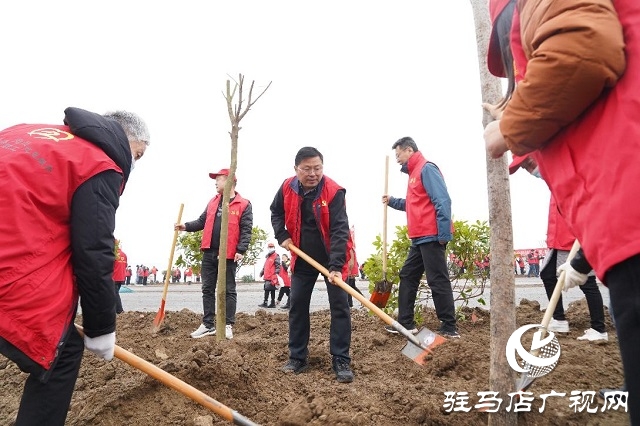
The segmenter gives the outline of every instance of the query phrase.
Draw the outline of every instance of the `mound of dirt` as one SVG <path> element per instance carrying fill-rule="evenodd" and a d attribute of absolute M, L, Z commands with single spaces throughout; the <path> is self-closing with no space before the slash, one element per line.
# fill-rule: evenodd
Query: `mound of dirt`
<path fill-rule="evenodd" d="M 163 328 L 156 335 L 151 332 L 155 313 L 127 312 L 118 317 L 117 342 L 120 347 L 150 362 L 255 422 L 264 425 L 474 425 L 487 423 L 487 414 L 473 408 L 479 399 L 478 392 L 489 392 L 490 312 L 482 310 L 466 311 L 468 321 L 459 324 L 462 339 L 448 341 L 437 348 L 427 364 L 421 367 L 400 353 L 406 339 L 385 332 L 381 320 L 362 309 L 354 309 L 351 353 L 355 382 L 341 385 L 334 379 L 328 345 L 329 311 L 322 311 L 311 314 L 310 370 L 300 375 L 286 375 L 279 370 L 288 359 L 288 317 L 286 312 L 259 311 L 254 315 L 238 314 L 232 340 L 217 341 L 214 336 L 191 340 L 189 335 L 200 323 L 201 316 L 191 311 L 167 312 Z M 229 423 L 197 403 L 117 359 L 107 363 L 86 352 L 67 420 L 68 425 L 215 425 Z M 566 310 L 572 333 L 559 338 L 562 350 L 559 364 L 552 373 L 537 380 L 530 389 L 534 397 L 530 410 L 518 413 L 519 425 L 626 425 L 629 419 L 623 409 L 601 411 L 602 401 L 595 399 L 580 410 L 570 406 L 572 390 L 595 391 L 622 383 L 621 362 L 614 328 L 608 321 L 609 343 L 595 344 L 575 340 L 590 325 L 586 303 L 581 300 Z M 7 359 L 0 358 L 0 424 L 13 425 L 26 375 Z M 540 322 L 543 314 L 536 302 L 525 301 L 517 309 L 518 325 Z M 445 392 L 468 392 L 467 411 L 454 411 L 446 403 Z M 434 311 L 425 312 L 425 327 L 437 331 L 439 323 Z M 548 399 L 541 414 L 542 400 L 539 396 L 553 391 L 567 395 Z M 510 402 L 509 395 L 501 395 L 504 409 Z M 599 408 L 597 413 L 588 412 L 586 407 Z"/>

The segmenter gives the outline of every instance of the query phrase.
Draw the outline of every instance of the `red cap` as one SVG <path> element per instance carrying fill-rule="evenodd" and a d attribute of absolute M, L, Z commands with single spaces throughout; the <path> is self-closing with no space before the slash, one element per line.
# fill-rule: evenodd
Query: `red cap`
<path fill-rule="evenodd" d="M 216 179 L 217 177 L 222 175 L 225 176 L 229 176 L 230 170 L 228 169 L 222 169 L 215 173 L 209 173 L 209 177 L 212 179 Z M 234 181 L 237 181 L 237 177 L 234 176 Z"/>
<path fill-rule="evenodd" d="M 498 35 L 496 33 L 496 29 L 495 24 L 498 17 L 510 2 L 512 0 L 490 0 L 489 9 L 492 28 L 489 41 L 487 56 L 487 65 L 490 73 L 498 77 L 506 77 L 502 59 L 502 54 L 499 47 Z"/>
<path fill-rule="evenodd" d="M 509 173 L 512 174 L 516 172 L 520 167 L 523 162 L 529 157 L 529 154 L 522 156 L 513 155 L 513 159 L 511 164 L 509 166 Z"/>

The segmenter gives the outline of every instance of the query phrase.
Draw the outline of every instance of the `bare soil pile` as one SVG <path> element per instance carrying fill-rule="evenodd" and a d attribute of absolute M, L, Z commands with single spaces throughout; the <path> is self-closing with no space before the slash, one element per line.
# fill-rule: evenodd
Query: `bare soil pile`
<path fill-rule="evenodd" d="M 288 318 L 286 312 L 260 311 L 254 315 L 238 314 L 234 340 L 219 342 L 212 336 L 196 340 L 188 336 L 200 323 L 200 315 L 190 311 L 167 312 L 163 328 L 157 335 L 151 332 L 154 313 L 126 312 L 118 317 L 117 342 L 119 346 L 147 360 L 257 423 L 265 425 L 469 425 L 487 424 L 487 414 L 472 408 L 479 400 L 477 393 L 489 391 L 489 361 L 490 351 L 489 312 L 476 309 L 474 319 L 460 324 L 461 339 L 449 341 L 438 348 L 426 366 L 419 366 L 401 354 L 405 339 L 385 332 L 381 321 L 363 310 L 354 310 L 351 354 L 355 380 L 351 385 L 337 383 L 332 372 L 328 345 L 329 311 L 312 313 L 312 331 L 309 345 L 311 370 L 299 375 L 286 375 L 278 370 L 287 360 Z M 67 421 L 67 425 L 215 425 L 228 423 L 203 407 L 117 359 L 107 363 L 86 352 Z M 575 340 L 590 325 L 586 304 L 581 300 L 566 310 L 572 332 L 560 340 L 562 354 L 559 364 L 552 373 L 537 380 L 530 389 L 535 398 L 530 411 L 519 413 L 519 425 L 626 425 L 629 419 L 624 412 L 607 410 L 601 413 L 602 401 L 595 399 L 590 407 L 598 407 L 598 413 L 576 412 L 569 405 L 572 390 L 593 391 L 622 384 L 621 362 L 614 328 L 608 321 L 609 343 L 601 345 Z M 0 424 L 13 425 L 26 375 L 4 358 L 0 358 Z M 518 325 L 539 323 L 543 316 L 537 303 L 524 301 L 518 308 Z M 447 412 L 444 392 L 468 392 L 470 412 Z M 439 323 L 433 310 L 425 313 L 425 327 L 436 331 Z M 541 396 L 552 391 L 567 393 L 565 397 L 549 398 L 541 414 Z M 508 395 L 501 395 L 504 408 L 510 403 Z"/>

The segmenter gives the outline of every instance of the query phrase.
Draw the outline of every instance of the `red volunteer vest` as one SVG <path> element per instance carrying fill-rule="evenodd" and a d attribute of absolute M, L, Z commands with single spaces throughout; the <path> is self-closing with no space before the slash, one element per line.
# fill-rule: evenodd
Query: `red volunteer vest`
<path fill-rule="evenodd" d="M 273 281 L 277 276 L 275 272 L 275 260 L 278 255 L 275 251 L 267 257 L 264 266 L 263 277 L 265 281 Z"/>
<path fill-rule="evenodd" d="M 125 253 L 118 248 L 114 264 L 114 269 L 112 277 L 115 282 L 121 282 L 125 281 L 126 273 L 127 261 L 127 257 Z"/>
<path fill-rule="evenodd" d="M 438 234 L 436 219 L 435 208 L 431 202 L 430 198 L 426 192 L 421 179 L 421 172 L 427 161 L 419 151 L 413 154 L 408 160 L 407 165 L 409 176 L 405 204 L 405 208 L 407 219 L 408 234 L 409 238 L 415 238 L 436 235 Z"/>
<path fill-rule="evenodd" d="M 287 271 L 281 266 L 279 275 L 282 279 L 285 287 L 290 287 L 291 285 L 291 280 L 289 275 Z"/>
<path fill-rule="evenodd" d="M 91 143 L 71 134 L 67 126 L 37 124 L 33 125 L 22 124 L 0 131 L 0 173 L 5 190 L 0 192 L 0 292 L 0 335 L 47 370 L 56 356 L 57 346 L 65 332 L 77 308 L 78 296 L 71 263 L 71 245 L 69 228 L 71 200 L 76 189 L 90 178 L 106 170 L 122 171 L 103 151 Z"/>
<path fill-rule="evenodd" d="M 240 219 L 244 211 L 250 202 L 243 198 L 236 191 L 234 199 L 229 204 L 228 227 L 227 250 L 227 259 L 234 259 L 240 236 Z M 218 205 L 222 196 L 221 194 L 217 194 L 208 204 L 206 217 L 201 246 L 201 250 L 210 249 L 214 223 Z"/>
<path fill-rule="evenodd" d="M 326 176 L 323 176 L 322 183 L 322 187 L 319 196 L 313 202 L 313 208 L 316 220 L 328 254 L 330 247 L 329 205 L 333 199 L 338 190 L 344 189 L 334 181 Z M 301 213 L 300 208 L 302 201 L 302 197 L 290 186 L 296 177 L 290 177 L 283 184 L 283 191 L 285 211 L 285 226 L 291 237 L 294 245 L 299 247 L 300 243 L 300 233 Z M 347 242 L 346 253 L 346 261 L 342 269 L 342 278 L 346 281 L 348 274 L 348 265 L 351 251 L 353 246 L 353 242 L 350 236 Z M 290 269 L 293 273 L 297 256 L 295 253 L 291 253 Z"/>

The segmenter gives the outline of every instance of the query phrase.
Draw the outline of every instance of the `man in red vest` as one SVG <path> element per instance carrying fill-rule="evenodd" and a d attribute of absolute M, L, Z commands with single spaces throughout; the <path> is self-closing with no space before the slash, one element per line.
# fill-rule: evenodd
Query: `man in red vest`
<path fill-rule="evenodd" d="M 202 271 L 203 316 L 202 323 L 191 335 L 192 339 L 216 334 L 215 319 L 215 298 L 217 285 L 220 242 L 223 203 L 222 196 L 229 173 L 229 169 L 222 169 L 216 173 L 209 173 L 209 178 L 214 179 L 217 193 L 215 197 L 211 199 L 204 211 L 198 219 L 182 224 L 175 224 L 175 229 L 183 231 L 192 232 L 203 230 L 201 248 L 203 252 Z M 237 179 L 235 179 L 231 190 L 229 204 L 226 268 L 226 316 L 225 335 L 227 339 L 233 339 L 233 332 L 232 327 L 235 322 L 237 300 L 236 283 L 235 279 L 238 263 L 248 249 L 251 238 L 253 223 L 252 207 L 250 201 L 244 198 L 235 190 Z"/>
<path fill-rule="evenodd" d="M 414 310 L 416 297 L 422 275 L 426 273 L 427 282 L 431 290 L 436 312 L 441 324 L 439 333 L 446 337 L 459 338 L 456 321 L 452 288 L 449 276 L 445 253 L 447 243 L 452 240 L 452 225 L 451 202 L 442 174 L 435 164 L 425 159 L 412 138 L 404 137 L 394 143 L 392 147 L 395 151 L 398 164 L 402 164 L 401 171 L 409 175 L 406 199 L 392 197 L 387 194 L 383 195 L 382 202 L 395 209 L 406 211 L 408 235 L 412 243 L 408 255 L 400 272 L 400 279 L 398 301 L 398 322 L 414 334 L 418 332 L 414 318 Z M 398 333 L 392 326 L 384 327 L 388 332 Z"/>
<path fill-rule="evenodd" d="M 339 382 L 345 383 L 352 382 L 354 377 L 350 367 L 351 321 L 347 293 L 332 283 L 335 278 L 347 279 L 348 271 L 349 251 L 352 246 L 345 201 L 345 189 L 323 174 L 323 156 L 315 147 L 303 147 L 297 152 L 294 163 L 295 176 L 286 179 L 279 189 L 271 205 L 271 219 L 275 236 L 281 246 L 286 249 L 292 243 L 330 271 L 330 277 L 325 279 L 331 312 L 330 339 L 329 343 L 333 369 Z M 289 320 L 289 359 L 282 372 L 298 374 L 308 369 L 308 343 L 310 335 L 310 320 L 309 311 L 311 295 L 319 273 L 312 265 L 292 253 L 290 268 L 292 273 Z"/>
<path fill-rule="evenodd" d="M 121 194 L 136 160 L 142 157 L 150 140 L 146 125 L 137 115 L 122 111 L 100 115 L 77 108 L 66 108 L 64 124 L 22 124 L 0 131 L 0 331 L 0 352 L 17 364 L 22 371 L 28 373 L 15 425 L 64 425 L 85 347 L 107 361 L 114 356 L 116 321 L 116 305 L 113 278 L 115 217 Z M 79 300 L 82 310 L 84 341 L 74 325 Z"/>
<path fill-rule="evenodd" d="M 123 312 L 122 302 L 119 294 L 119 290 L 124 283 L 126 278 L 127 257 L 120 247 L 120 241 L 116 239 L 115 242 L 116 250 L 116 254 L 114 262 L 113 273 L 113 279 L 115 286 L 116 300 L 116 313 L 119 314 Z"/>

